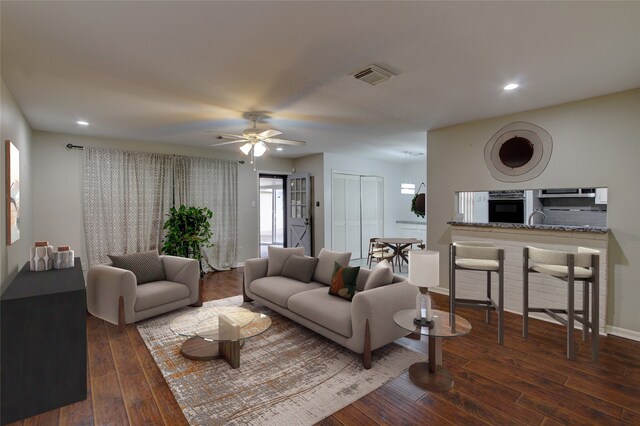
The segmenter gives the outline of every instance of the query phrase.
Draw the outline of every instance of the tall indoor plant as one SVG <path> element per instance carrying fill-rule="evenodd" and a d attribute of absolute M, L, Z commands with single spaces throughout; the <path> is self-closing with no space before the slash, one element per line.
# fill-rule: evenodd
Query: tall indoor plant
<path fill-rule="evenodd" d="M 191 206 L 180 205 L 177 209 L 175 207 L 171 207 L 166 221 L 163 228 L 167 232 L 163 242 L 162 253 L 170 255 L 192 258 L 198 260 L 200 267 L 200 293 L 199 300 L 194 306 L 201 306 L 202 302 L 202 288 L 204 271 L 202 267 L 202 249 L 214 246 L 210 241 L 212 235 L 209 222 L 213 215 L 212 211 L 205 207 L 200 208 Z"/>

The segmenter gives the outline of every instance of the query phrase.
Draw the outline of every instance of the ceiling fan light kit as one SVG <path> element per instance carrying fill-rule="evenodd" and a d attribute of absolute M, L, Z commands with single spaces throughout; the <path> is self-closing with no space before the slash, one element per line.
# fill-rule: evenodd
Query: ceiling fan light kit
<path fill-rule="evenodd" d="M 210 145 L 214 147 L 238 143 L 245 143 L 239 148 L 244 155 L 250 156 L 250 161 L 256 171 L 254 158 L 262 156 L 269 148 L 268 144 L 277 144 L 297 146 L 304 146 L 307 142 L 301 141 L 274 138 L 274 136 L 278 136 L 283 133 L 274 129 L 269 129 L 262 131 L 257 128 L 257 122 L 264 114 L 252 113 L 245 114 L 253 123 L 253 127 L 244 130 L 242 135 L 230 134 L 219 134 L 216 139 L 234 139 L 232 140 Z"/>

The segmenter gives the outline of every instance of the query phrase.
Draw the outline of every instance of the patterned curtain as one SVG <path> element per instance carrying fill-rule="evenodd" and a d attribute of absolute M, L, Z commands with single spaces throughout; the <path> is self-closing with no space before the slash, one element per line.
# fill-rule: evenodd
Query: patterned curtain
<path fill-rule="evenodd" d="M 204 250 L 204 263 L 205 270 L 220 270 L 229 269 L 236 263 L 237 257 L 237 162 L 231 161 L 192 157 L 181 157 L 185 162 L 184 167 L 176 168 L 176 188 L 186 188 L 185 192 L 176 190 L 176 205 L 182 204 L 199 207 L 208 207 L 213 213 L 211 224 L 213 247 Z"/>
<path fill-rule="evenodd" d="M 82 168 L 83 216 L 88 260 L 90 265 L 109 262 L 108 254 L 117 254 L 141 252 L 161 248 L 161 232 L 165 214 L 172 204 L 172 156 L 85 147 Z"/>
<path fill-rule="evenodd" d="M 165 155 L 85 147 L 82 170 L 83 217 L 89 265 L 109 262 L 108 254 L 132 253 L 156 249 L 160 251 L 164 234 L 162 228 L 170 206 L 183 204 L 199 207 L 209 207 L 214 213 L 211 223 L 214 247 L 205 251 L 205 270 L 230 269 L 237 261 L 237 162 L 191 157 Z"/>

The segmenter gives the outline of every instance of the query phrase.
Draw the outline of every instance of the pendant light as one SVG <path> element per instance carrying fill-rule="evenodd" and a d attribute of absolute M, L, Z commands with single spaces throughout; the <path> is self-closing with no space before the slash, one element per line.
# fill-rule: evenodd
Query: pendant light
<path fill-rule="evenodd" d="M 407 151 L 405 151 L 406 156 L 407 160 L 406 161 L 407 165 L 406 170 L 408 170 L 409 174 L 409 176 L 408 183 L 401 183 L 401 194 L 414 195 L 415 193 L 415 184 L 411 183 L 410 168 L 410 162 L 411 152 Z"/>

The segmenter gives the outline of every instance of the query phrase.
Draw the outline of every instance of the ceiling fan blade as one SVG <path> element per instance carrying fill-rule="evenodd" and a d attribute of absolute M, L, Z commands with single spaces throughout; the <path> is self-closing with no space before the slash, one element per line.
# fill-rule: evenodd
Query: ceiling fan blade
<path fill-rule="evenodd" d="M 274 129 L 269 129 L 258 134 L 259 137 L 262 138 L 270 138 L 274 136 L 277 136 L 283 133 L 279 131 Z"/>
<path fill-rule="evenodd" d="M 239 143 L 248 142 L 248 140 L 244 139 L 239 139 L 241 140 L 236 140 L 223 142 L 215 144 L 209 145 L 213 147 L 214 147 L 232 144 Z"/>
<path fill-rule="evenodd" d="M 209 130 L 204 131 L 207 133 L 214 133 L 218 135 L 220 137 L 224 139 L 244 139 L 244 136 L 242 135 L 228 134 L 223 133 L 219 133 L 215 131 Z"/>
<path fill-rule="evenodd" d="M 264 140 L 264 142 L 276 144 L 289 145 L 298 146 L 302 146 L 306 145 L 306 142 L 302 141 L 292 140 L 280 139 L 271 138 Z"/>

